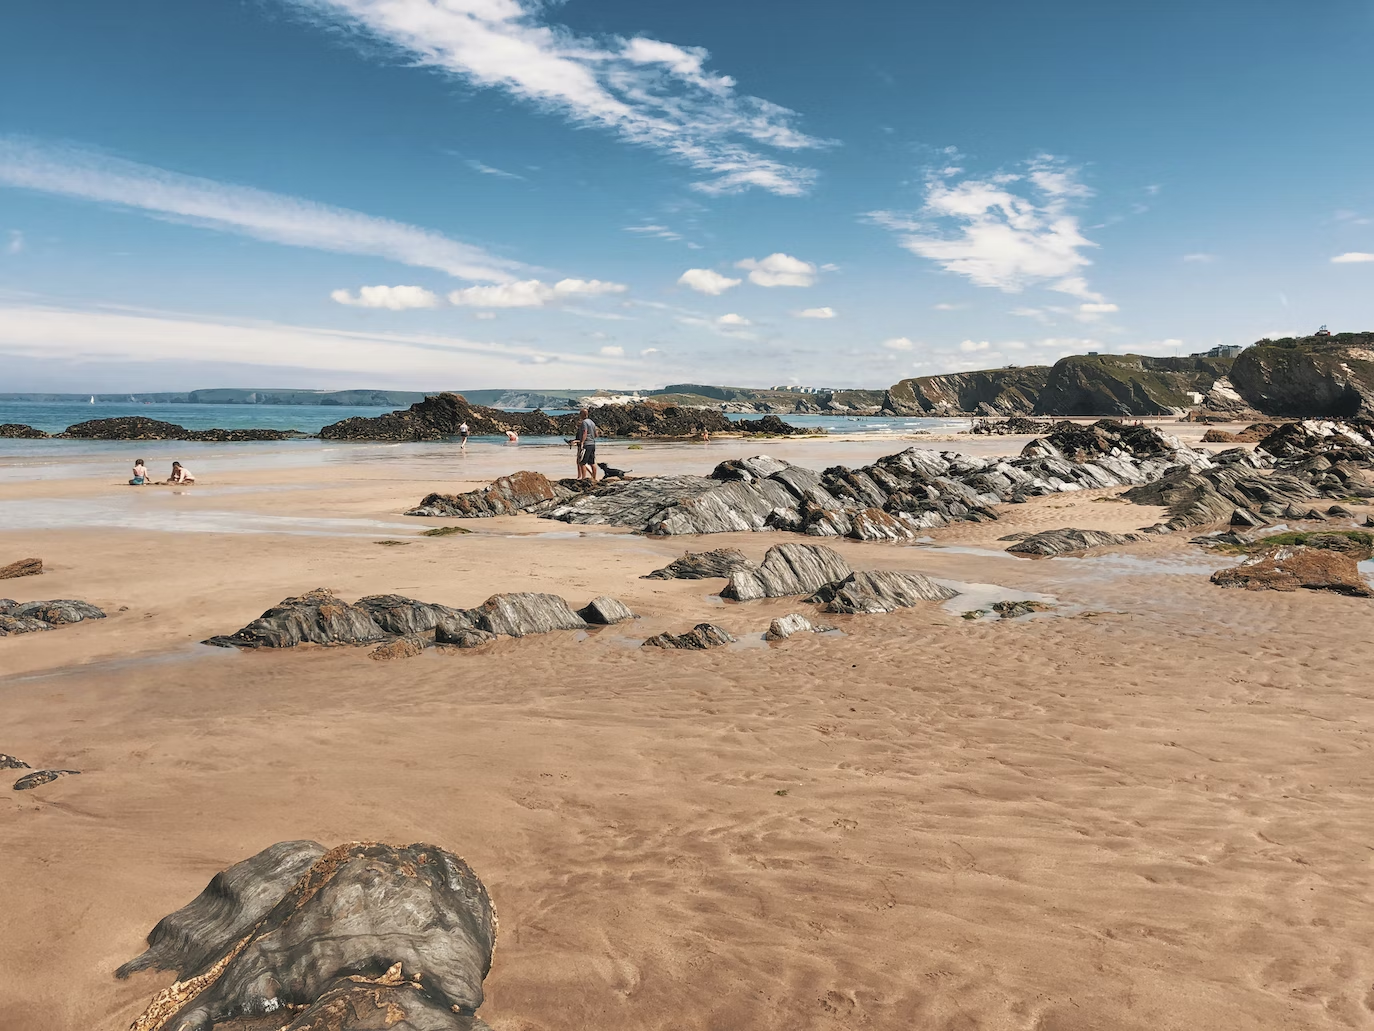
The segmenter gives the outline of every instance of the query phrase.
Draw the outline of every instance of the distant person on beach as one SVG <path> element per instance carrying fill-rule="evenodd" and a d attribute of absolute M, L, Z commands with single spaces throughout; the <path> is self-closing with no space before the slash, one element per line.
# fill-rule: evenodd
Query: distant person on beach
<path fill-rule="evenodd" d="M 186 468 L 182 466 L 180 462 L 174 461 L 172 467 L 171 473 L 167 482 L 171 484 L 193 484 L 195 480 L 194 476 Z"/>
<path fill-rule="evenodd" d="M 469 425 L 464 421 L 458 428 L 460 439 L 460 449 L 465 450 L 470 431 Z"/>
<path fill-rule="evenodd" d="M 507 430 L 507 437 L 508 443 L 519 443 L 519 434 L 513 429 Z"/>
<path fill-rule="evenodd" d="M 142 458 L 138 458 L 135 462 L 132 472 L 132 479 L 128 480 L 130 485 L 144 485 L 149 482 L 149 478 L 145 462 Z"/>
<path fill-rule="evenodd" d="M 597 478 L 596 453 L 597 426 L 590 416 L 588 409 L 584 408 L 580 410 L 581 420 L 576 438 L 572 443 L 577 449 L 577 479 L 589 478 L 594 483 Z"/>

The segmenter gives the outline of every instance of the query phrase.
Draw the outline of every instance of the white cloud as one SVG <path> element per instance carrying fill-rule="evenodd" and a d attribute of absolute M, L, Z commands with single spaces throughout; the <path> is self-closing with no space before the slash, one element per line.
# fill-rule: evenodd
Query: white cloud
<path fill-rule="evenodd" d="M 750 320 L 736 313 L 727 313 L 717 318 L 716 323 L 721 326 L 747 326 L 752 325 Z"/>
<path fill-rule="evenodd" d="M 624 231 L 651 237 L 673 241 L 682 240 L 681 235 L 666 226 L 654 224 L 624 227 Z"/>
<path fill-rule="evenodd" d="M 479 320 L 492 320 L 497 317 L 496 313 L 492 311 L 478 311 L 480 312 L 475 312 L 473 317 Z"/>
<path fill-rule="evenodd" d="M 10 255 L 16 255 L 22 252 L 25 247 L 25 238 L 22 231 L 11 229 L 8 233 L 9 238 L 5 248 L 5 252 Z"/>
<path fill-rule="evenodd" d="M 592 296 L 625 292 L 628 288 L 623 284 L 593 280 L 565 279 L 551 285 L 533 279 L 491 286 L 477 286 L 453 291 L 447 297 L 453 305 L 490 308 L 542 307 L 549 303 L 577 296 Z"/>
<path fill-rule="evenodd" d="M 85 310 L 0 304 L 0 368 L 10 358 L 81 363 L 211 363 L 217 368 L 232 365 L 328 371 L 330 375 L 360 373 L 424 387 L 439 382 L 484 380 L 518 386 L 538 386 L 519 370 L 527 364 L 559 361 L 570 374 L 600 379 L 610 369 L 632 370 L 632 364 L 592 355 L 561 355 L 524 346 L 470 341 L 454 336 L 357 332 L 161 312 Z"/>
<path fill-rule="evenodd" d="M 1111 303 L 1084 303 L 1079 306 L 1080 312 L 1087 314 L 1095 314 L 1114 313 L 1119 311 L 1118 305 Z"/>
<path fill-rule="evenodd" d="M 988 350 L 991 346 L 989 341 L 974 341 L 970 339 L 966 339 L 959 344 L 959 349 L 963 352 L 970 353 Z"/>
<path fill-rule="evenodd" d="M 1198 263 L 1202 264 L 1211 263 L 1217 260 L 1217 256 L 1213 254 L 1200 252 L 1196 252 L 1183 255 L 1182 261 L 1189 263 Z"/>
<path fill-rule="evenodd" d="M 1047 284 L 1053 289 L 1087 299 L 1102 300 L 1089 290 L 1078 270 L 1092 263 L 1081 251 L 1095 245 L 1081 234 L 1078 219 L 1071 211 L 1073 203 L 1091 195 L 1091 191 L 1076 180 L 1076 170 L 1063 166 L 1046 155 L 1028 162 L 1023 171 L 978 179 L 954 179 L 964 170 L 948 167 L 928 180 L 924 207 L 914 216 L 882 211 L 869 213 L 869 220 L 897 233 L 902 247 L 982 286 L 1018 293 L 1028 285 Z"/>
<path fill-rule="evenodd" d="M 608 357 L 624 357 L 624 347 L 613 345 L 608 345 L 599 348 L 599 354 Z"/>
<path fill-rule="evenodd" d="M 716 296 L 740 284 L 741 280 L 728 277 L 713 270 L 694 268 L 686 271 L 679 277 L 678 283 L 701 293 Z"/>
<path fill-rule="evenodd" d="M 913 341 L 906 337 L 890 338 L 884 341 L 882 346 L 888 349 L 896 351 L 908 351 L 912 350 L 914 346 Z"/>
<path fill-rule="evenodd" d="M 653 355 L 663 353 L 659 348 L 651 348 L 642 349 L 640 353 L 641 357 L 647 357 Z"/>
<path fill-rule="evenodd" d="M 932 306 L 933 310 L 942 311 L 953 311 L 962 309 L 965 305 L 958 305 L 945 302 L 941 302 Z"/>
<path fill-rule="evenodd" d="M 664 152 L 709 177 L 695 187 L 714 194 L 758 187 L 784 196 L 804 193 L 816 175 L 814 171 L 777 160 L 759 151 L 759 145 L 791 152 L 824 145 L 794 128 L 795 113 L 768 101 L 736 93 L 734 79 L 706 70 L 707 51 L 647 38 L 594 37 L 543 20 L 557 5 L 521 0 L 292 0 L 299 8 L 359 30 L 405 51 L 410 62 L 452 74 L 476 86 L 497 88 L 544 109 L 562 112 L 576 124 L 603 127 L 633 144 Z"/>
<path fill-rule="evenodd" d="M 810 319 L 831 319 L 835 318 L 837 314 L 834 309 L 828 306 L 804 309 L 798 313 L 798 317 Z"/>
<path fill-rule="evenodd" d="M 1348 263 L 1361 263 L 1374 262 L 1374 253 L 1360 252 L 1348 252 L 1331 258 L 1331 262 L 1343 264 Z"/>
<path fill-rule="evenodd" d="M 507 179 L 525 181 L 525 177 L 486 164 L 476 159 L 469 159 L 465 162 L 469 168 L 482 174 Z"/>
<path fill-rule="evenodd" d="M 762 287 L 808 287 L 814 284 L 817 273 L 817 266 L 780 252 L 776 252 L 761 260 L 745 259 L 736 263 L 736 267 L 749 271 L 749 282 Z"/>
<path fill-rule="evenodd" d="M 437 307 L 439 303 L 438 295 L 418 286 L 378 286 L 361 286 L 356 297 L 343 289 L 334 290 L 329 296 L 337 303 L 350 306 L 396 310 Z"/>
<path fill-rule="evenodd" d="M 460 278 L 491 282 L 509 282 L 521 265 L 423 228 L 299 198 L 182 174 L 68 147 L 51 147 L 15 137 L 0 137 L 0 184 L 138 209 L 165 220 L 237 234 L 270 242 L 334 252 L 376 256 L 413 266 L 437 269 Z"/>

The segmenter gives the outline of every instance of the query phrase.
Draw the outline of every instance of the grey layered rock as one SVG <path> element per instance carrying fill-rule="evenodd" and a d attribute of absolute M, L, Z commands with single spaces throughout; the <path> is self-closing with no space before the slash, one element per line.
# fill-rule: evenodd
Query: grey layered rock
<path fill-rule="evenodd" d="M 643 579 L 683 579 L 728 578 L 733 569 L 749 564 L 748 558 L 739 549 L 727 548 L 698 553 L 688 552 L 668 565 L 645 575 Z"/>
<path fill-rule="evenodd" d="M 522 471 L 499 478 L 485 488 L 459 495 L 430 494 L 415 508 L 404 514 L 412 516 L 476 518 L 486 518 L 539 509 L 573 497 L 577 492 L 576 481 L 553 481 L 538 472 Z"/>
<path fill-rule="evenodd" d="M 1063 528 L 1029 535 L 1007 548 L 1009 553 L 1049 556 L 1081 552 L 1096 548 L 1129 544 L 1147 539 L 1146 535 L 1137 533 L 1123 534 L 1087 529 Z"/>
<path fill-rule="evenodd" d="M 730 573 L 730 581 L 721 592 L 722 597 L 744 601 L 812 593 L 825 584 L 844 579 L 852 572 L 847 562 L 834 550 L 822 545 L 800 544 L 784 544 L 769 548 L 760 565 L 737 568 Z"/>
<path fill-rule="evenodd" d="M 842 580 L 824 585 L 809 600 L 821 604 L 822 611 L 847 614 L 879 614 L 913 606 L 922 601 L 942 601 L 955 597 L 958 592 L 936 583 L 922 574 L 899 571 L 869 571 L 852 573 Z"/>
<path fill-rule="evenodd" d="M 29 764 L 11 755 L 0 753 L 0 769 L 30 769 Z"/>
<path fill-rule="evenodd" d="M 826 632 L 836 628 L 830 626 L 814 624 L 803 615 L 792 613 L 772 620 L 768 630 L 764 636 L 767 641 L 776 641 L 785 639 L 799 633 L 812 632 Z"/>
<path fill-rule="evenodd" d="M 561 596 L 542 593 L 510 593 L 494 595 L 472 612 L 479 628 L 494 634 L 517 637 L 560 630 L 587 629 L 587 622 L 573 611 Z"/>
<path fill-rule="evenodd" d="M 272 1024 L 302 1031 L 360 1031 L 383 1028 L 417 1031 L 471 1031 L 484 1025 L 474 1017 L 483 1000 L 482 982 L 490 969 L 496 935 L 495 911 L 483 883 L 463 860 L 436 845 L 355 843 L 337 847 L 317 857 L 295 881 L 288 880 L 291 867 L 318 848 L 314 843 L 287 842 L 281 856 L 242 877 L 234 897 L 196 909 L 199 900 L 168 919 L 180 917 L 157 944 L 154 959 L 138 958 L 123 971 L 151 965 L 204 970 L 204 977 L 182 987 L 169 1014 L 158 999 L 133 1023 L 131 1031 L 169 1028 L 205 1031 L 223 1023 L 292 1009 Z M 247 917 L 272 903 L 255 921 Z"/>
<path fill-rule="evenodd" d="M 374 643 L 384 640 L 388 635 L 366 608 L 350 605 L 340 600 L 329 589 L 317 588 L 301 596 L 288 598 L 232 635 L 212 637 L 203 643 L 224 647 L 256 648 L 265 647 L 276 648 L 291 647 L 304 643 L 326 645 Z"/>
<path fill-rule="evenodd" d="M 19 791 L 32 789 L 52 782 L 65 775 L 79 775 L 81 771 L 62 769 L 42 769 L 21 777 L 13 784 L 13 790 Z"/>
<path fill-rule="evenodd" d="M 1240 527 L 1258 527 L 1266 525 L 1265 519 L 1256 513 L 1244 508 L 1237 508 L 1233 511 L 1228 525 Z"/>
<path fill-rule="evenodd" d="M 38 619 L 53 626 L 57 626 L 80 622 L 85 620 L 106 618 L 106 614 L 98 607 L 82 601 L 67 599 L 46 600 L 19 604 L 6 614 L 21 618 Z"/>
<path fill-rule="evenodd" d="M 686 633 L 679 635 L 668 633 L 659 634 L 644 641 L 643 647 L 654 647 L 666 649 L 701 650 L 717 647 L 734 642 L 736 639 L 726 631 L 710 623 L 701 623 Z"/>
<path fill-rule="evenodd" d="M 52 630 L 54 626 L 42 620 L 4 614 L 0 614 L 0 637 L 15 636 L 22 634 Z"/>
<path fill-rule="evenodd" d="M 615 598 L 603 595 L 594 599 L 576 614 L 589 624 L 610 625 L 634 619 L 635 615 L 624 603 Z"/>
<path fill-rule="evenodd" d="M 451 625 L 441 624 L 436 629 L 436 634 L 435 638 L 437 643 L 451 645 L 461 648 L 473 648 L 495 641 L 497 636 L 489 631 L 466 625 Z"/>
<path fill-rule="evenodd" d="M 470 619 L 466 611 L 443 605 L 421 602 L 402 596 L 390 594 L 369 596 L 360 599 L 354 604 L 367 612 L 381 629 L 390 634 L 403 635 L 423 634 L 432 630 L 441 623 L 460 623 Z"/>

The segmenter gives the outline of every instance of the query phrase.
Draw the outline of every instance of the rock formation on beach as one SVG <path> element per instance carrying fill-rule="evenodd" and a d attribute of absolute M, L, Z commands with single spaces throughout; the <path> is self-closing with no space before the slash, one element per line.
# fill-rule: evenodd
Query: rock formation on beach
<path fill-rule="evenodd" d="M 810 594 L 828 584 L 840 581 L 851 575 L 853 571 L 842 556 L 829 547 L 796 543 L 769 547 L 761 564 L 750 563 L 733 568 L 729 574 L 729 582 L 721 592 L 721 597 L 742 601 Z"/>
<path fill-rule="evenodd" d="M 958 592 L 951 588 L 938 584 L 922 574 L 903 571 L 876 570 L 856 572 L 839 581 L 823 585 L 807 600 L 820 604 L 821 611 L 840 614 L 879 614 L 913 606 L 922 601 L 944 601 L 957 596 Z"/>
<path fill-rule="evenodd" d="M 280 441 L 305 436 L 295 431 L 271 429 L 222 429 L 190 430 L 176 424 L 138 416 L 127 416 L 92 420 L 74 424 L 55 437 L 66 439 L 117 440 L 174 440 L 204 442 Z"/>
<path fill-rule="evenodd" d="M 11 755 L 0 753 L 0 769 L 26 769 L 31 768 L 29 764 Z"/>
<path fill-rule="evenodd" d="M 0 568 L 0 579 L 8 579 L 41 574 L 43 570 L 43 564 L 41 558 L 27 558 L 10 563 Z"/>
<path fill-rule="evenodd" d="M 497 914 L 484 884 L 461 858 L 430 843 L 401 846 L 357 841 L 328 850 L 312 841 L 284 841 L 218 874 L 195 900 L 159 921 L 148 937 L 148 950 L 116 971 L 118 978 L 145 969 L 176 970 L 177 982 L 156 995 L 130 1031 L 243 1031 L 265 1027 L 287 1031 L 474 1031 L 488 1028 L 475 1014 L 484 1000 L 483 981 L 490 970 L 497 933 Z"/>
<path fill-rule="evenodd" d="M 1105 531 L 1070 528 L 1064 528 L 1031 534 L 1018 534 L 1000 539 L 1017 541 L 1006 549 L 1009 553 L 1043 556 L 1050 556 L 1082 552 L 1096 548 L 1123 545 L 1147 539 L 1144 534 L 1118 534 Z"/>
<path fill-rule="evenodd" d="M 552 480 L 537 472 L 521 471 L 497 479 L 486 487 L 459 495 L 430 494 L 423 499 L 417 507 L 406 512 L 409 516 L 437 517 L 482 518 L 528 512 L 537 513 L 559 502 L 568 500 L 591 488 L 589 481 L 572 479 Z"/>
<path fill-rule="evenodd" d="M 0 424 L 0 439 L 45 439 L 51 437 L 48 433 L 25 424 L 15 423 Z"/>
<path fill-rule="evenodd" d="M 553 417 L 537 410 L 533 412 L 512 412 L 470 404 L 461 394 L 443 393 L 425 398 L 404 411 L 391 412 L 375 417 L 353 417 L 324 427 L 318 435 L 324 439 L 403 441 L 436 440 L 457 436 L 459 426 L 466 422 L 473 435 L 502 435 L 512 430 L 522 435 L 573 437 L 581 420 L 576 413 Z M 734 423 L 718 410 L 645 402 L 597 407 L 592 415 L 602 438 L 694 438 L 705 432 L 719 435 L 745 433 L 784 435 L 805 431 L 793 427 L 774 416 Z"/>
<path fill-rule="evenodd" d="M 1248 557 L 1237 566 L 1215 572 L 1211 578 L 1212 582 L 1224 587 L 1242 587 L 1249 590 L 1293 591 L 1299 589 L 1323 590 L 1358 597 L 1372 597 L 1374 592 L 1359 571 L 1356 554 L 1344 550 L 1296 545 L 1278 545 Z"/>
<path fill-rule="evenodd" d="M 61 599 L 20 603 L 10 599 L 0 599 L 0 637 L 51 630 L 61 626 L 90 619 L 103 619 L 107 615 L 94 605 L 79 600 Z"/>
<path fill-rule="evenodd" d="M 701 623 L 691 630 L 679 635 L 664 633 L 649 638 L 644 641 L 642 647 L 685 650 L 703 650 L 721 646 L 735 642 L 736 638 L 726 631 L 710 623 Z"/>
<path fill-rule="evenodd" d="M 698 553 L 688 552 L 668 565 L 645 575 L 642 579 L 701 579 L 721 577 L 728 578 L 734 568 L 749 564 L 747 557 L 739 549 L 727 548 Z"/>
<path fill-rule="evenodd" d="M 72 775 L 79 775 L 81 771 L 62 769 L 41 769 L 21 777 L 13 784 L 13 790 L 19 791 L 30 790 L 52 782 L 63 776 Z"/>

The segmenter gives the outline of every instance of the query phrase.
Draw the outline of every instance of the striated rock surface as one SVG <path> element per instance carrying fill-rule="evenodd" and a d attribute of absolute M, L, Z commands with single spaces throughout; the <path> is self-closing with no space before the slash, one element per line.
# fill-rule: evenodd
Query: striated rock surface
<path fill-rule="evenodd" d="M 1095 548 L 1123 545 L 1147 539 L 1146 535 L 1135 533 L 1123 535 L 1105 531 L 1069 528 L 1045 531 L 1023 537 L 1005 550 L 1012 553 L 1045 556 L 1059 555 L 1086 551 Z"/>
<path fill-rule="evenodd" d="M 79 775 L 81 771 L 62 769 L 45 769 L 35 771 L 19 778 L 13 785 L 13 790 L 19 791 L 32 789 L 53 782 L 62 776 L 71 775 Z"/>
<path fill-rule="evenodd" d="M 539 511 L 542 507 L 572 498 L 586 488 L 582 481 L 572 480 L 554 481 L 537 472 L 523 471 L 499 478 L 486 487 L 460 495 L 430 494 L 415 508 L 404 513 L 411 516 L 480 518 L 510 515 L 525 511 Z"/>
<path fill-rule="evenodd" d="M 106 614 L 96 606 L 77 600 L 61 599 L 20 603 L 10 599 L 0 599 L 0 637 L 50 630 L 60 626 L 92 619 L 106 619 Z"/>
<path fill-rule="evenodd" d="M 1293 591 L 1300 588 L 1330 591 L 1351 596 L 1366 597 L 1374 596 L 1374 592 L 1359 571 L 1356 555 L 1349 552 L 1326 548 L 1282 545 L 1249 557 L 1238 566 L 1216 572 L 1211 578 L 1212 582 L 1224 587 L 1241 587 L 1251 590 Z"/>
<path fill-rule="evenodd" d="M 427 603 L 397 595 L 375 595 L 362 598 L 355 603 L 357 608 L 364 610 L 385 633 L 400 635 L 417 635 L 432 631 L 441 623 L 450 624 L 471 621 L 467 611 L 439 604 Z"/>
<path fill-rule="evenodd" d="M 1264 414 L 1304 418 L 1374 418 L 1374 333 L 1364 332 L 1259 341 L 1236 358 L 1229 377 L 1237 393 L 1251 406 Z"/>
<path fill-rule="evenodd" d="M 922 601 L 942 601 L 955 597 L 958 592 L 935 582 L 921 574 L 901 571 L 869 571 L 852 573 L 838 582 L 825 584 L 808 600 L 819 603 L 822 611 L 845 614 L 879 614 L 913 606 Z"/>
<path fill-rule="evenodd" d="M 743 601 L 814 593 L 821 586 L 846 578 L 852 571 L 845 559 L 827 546 L 796 543 L 779 545 L 769 548 L 762 562 L 732 569 L 729 582 L 720 593 L 722 597 Z"/>
<path fill-rule="evenodd" d="M 666 649 L 701 650 L 717 647 L 734 642 L 736 638 L 724 630 L 710 623 L 702 623 L 680 636 L 669 633 L 660 634 L 643 641 L 643 647 L 654 647 Z"/>
<path fill-rule="evenodd" d="M 438 644 L 452 645 L 461 648 L 472 648 L 493 642 L 497 637 L 495 633 L 475 627 L 459 624 L 441 624 L 436 630 L 435 639 Z"/>
<path fill-rule="evenodd" d="M 225 647 L 256 648 L 262 647 L 281 648 L 307 643 L 324 645 L 379 643 L 388 636 L 366 607 L 349 605 L 338 598 L 329 589 L 317 588 L 301 596 L 287 598 L 232 635 L 212 637 L 203 643 Z"/>
<path fill-rule="evenodd" d="M 43 564 L 41 558 L 26 558 L 0 567 L 0 579 L 8 579 L 41 574 L 43 570 Z"/>
<path fill-rule="evenodd" d="M 205 442 L 232 442 L 285 440 L 304 436 L 296 431 L 269 429 L 222 429 L 190 430 L 176 424 L 138 416 L 128 416 L 86 421 L 72 425 L 56 436 L 60 438 L 106 440 L 179 440 Z"/>
<path fill-rule="evenodd" d="M 0 439 L 45 439 L 51 437 L 48 433 L 25 424 L 13 423 L 0 424 Z"/>
<path fill-rule="evenodd" d="M 645 575 L 642 579 L 685 579 L 728 578 L 735 568 L 749 564 L 747 557 L 739 549 L 727 548 L 698 553 L 688 552 L 668 565 Z"/>
<path fill-rule="evenodd" d="M 923 416 L 953 416 L 972 414 L 994 416 L 1032 412 L 1051 372 L 1048 366 L 1029 366 L 1019 368 L 990 370 L 921 377 L 903 380 L 889 388 L 883 400 L 883 410 L 900 415 Z"/>
<path fill-rule="evenodd" d="M 471 610 L 476 626 L 493 634 L 517 637 L 560 630 L 587 629 L 587 622 L 573 611 L 561 596 L 543 593 L 511 593 L 494 595 L 478 608 Z"/>
<path fill-rule="evenodd" d="M 764 636 L 767 641 L 777 641 L 786 639 L 799 633 L 815 632 L 820 633 L 831 631 L 836 628 L 821 624 L 814 624 L 804 616 L 795 612 L 772 620 L 769 627 Z"/>
<path fill-rule="evenodd" d="M 588 624 L 601 625 L 612 625 L 636 618 L 635 614 L 622 602 L 615 598 L 604 595 L 594 599 L 576 614 Z"/>
<path fill-rule="evenodd" d="M 462 859 L 432 844 L 349 843 L 325 852 L 314 842 L 285 842 L 217 876 L 197 900 L 161 921 L 149 937 L 150 950 L 118 971 L 121 976 L 148 967 L 177 969 L 180 980 L 156 996 L 130 1031 L 204 1031 L 216 1027 L 247 1030 L 261 1026 L 308 1031 L 405 1031 L 469 1031 L 486 1026 L 474 1017 L 483 1000 L 482 983 L 490 969 L 497 931 L 496 914 L 484 884 Z M 265 1026 L 262 1016 L 281 1013 Z"/>
<path fill-rule="evenodd" d="M 428 643 L 433 643 L 431 638 L 428 642 L 416 635 L 408 634 L 379 645 L 369 653 L 369 657 L 375 660 L 384 661 L 414 657 L 422 654 Z"/>

